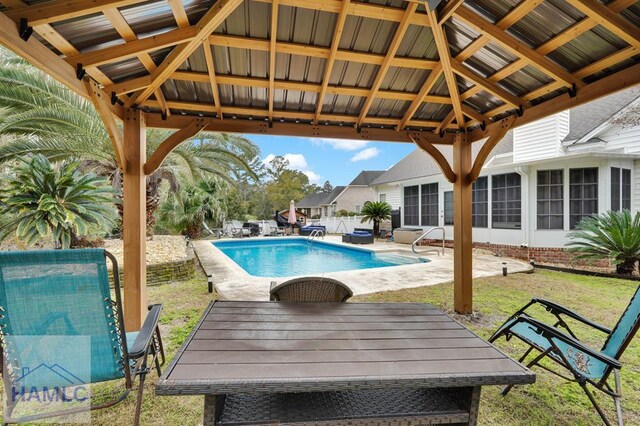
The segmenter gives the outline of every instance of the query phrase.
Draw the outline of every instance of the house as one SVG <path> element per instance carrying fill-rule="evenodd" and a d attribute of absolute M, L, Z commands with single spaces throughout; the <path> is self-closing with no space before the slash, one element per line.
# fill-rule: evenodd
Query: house
<path fill-rule="evenodd" d="M 334 217 L 339 210 L 346 210 L 352 212 L 359 213 L 366 202 L 373 201 L 376 199 L 376 191 L 370 186 L 373 181 L 386 172 L 382 171 L 362 171 L 346 186 L 337 186 L 329 193 L 310 194 L 301 200 L 296 206 L 301 209 L 304 209 L 311 218 L 328 217 Z"/>
<path fill-rule="evenodd" d="M 493 248 L 506 255 L 517 256 L 526 250 L 525 257 L 538 258 L 557 255 L 569 240 L 568 234 L 583 217 L 611 210 L 630 209 L 635 214 L 640 208 L 640 87 L 636 87 L 554 115 L 510 131 L 494 150 L 473 187 L 473 241 L 476 246 Z M 400 209 L 402 226 L 419 228 L 444 227 L 448 240 L 453 236 L 453 187 L 444 177 L 434 160 L 420 149 L 414 151 L 372 182 L 378 200 L 387 202 L 395 209 Z M 438 146 L 449 161 L 453 158 L 451 146 Z M 474 159 L 483 143 L 473 144 Z"/>

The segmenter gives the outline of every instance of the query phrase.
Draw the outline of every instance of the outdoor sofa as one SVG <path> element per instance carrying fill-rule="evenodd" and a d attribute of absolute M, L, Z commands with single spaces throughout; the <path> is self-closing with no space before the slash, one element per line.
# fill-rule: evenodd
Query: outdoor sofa
<path fill-rule="evenodd" d="M 322 225 L 316 225 L 310 224 L 312 225 L 307 225 L 300 228 L 300 235 L 303 236 L 308 236 L 314 231 L 321 231 L 324 236 L 326 233 L 326 226 Z"/>
<path fill-rule="evenodd" d="M 373 244 L 374 240 L 373 229 L 355 228 L 352 233 L 343 234 L 342 238 L 342 242 L 354 244 Z"/>

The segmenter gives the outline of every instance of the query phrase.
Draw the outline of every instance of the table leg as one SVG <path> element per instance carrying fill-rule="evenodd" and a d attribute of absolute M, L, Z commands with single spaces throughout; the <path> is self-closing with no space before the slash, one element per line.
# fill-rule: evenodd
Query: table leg
<path fill-rule="evenodd" d="M 480 400 L 480 389 L 481 391 L 480 385 L 472 388 L 469 409 L 469 426 L 477 426 L 479 408 Z"/>
<path fill-rule="evenodd" d="M 204 402 L 204 413 L 203 426 L 214 426 L 216 423 L 220 413 L 223 407 L 224 403 L 225 395 L 205 395 Z"/>

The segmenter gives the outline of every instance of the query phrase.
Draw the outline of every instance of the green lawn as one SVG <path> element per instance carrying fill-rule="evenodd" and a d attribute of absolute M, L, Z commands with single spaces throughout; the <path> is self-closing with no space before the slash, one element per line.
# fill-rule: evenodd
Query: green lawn
<path fill-rule="evenodd" d="M 506 317 L 524 304 L 533 296 L 549 298 L 571 307 L 593 319 L 606 325 L 613 326 L 636 288 L 636 283 L 622 280 L 594 278 L 555 272 L 540 271 L 533 274 L 513 274 L 507 277 L 496 277 L 475 280 L 474 309 L 477 313 L 472 317 L 456 316 L 457 319 L 484 338 L 488 338 L 492 332 Z M 483 389 L 480 417 L 480 425 L 546 425 L 551 424 L 590 425 L 599 424 L 599 418 L 578 386 L 561 380 L 537 368 L 538 376 L 536 384 L 514 388 L 507 397 L 499 397 L 499 387 L 487 387 Z M 164 303 L 162 326 L 166 348 L 170 358 L 182 343 L 213 296 L 206 292 L 206 278 L 199 277 L 194 280 L 149 288 L 149 301 Z M 153 394 L 153 384 L 157 378 L 154 372 L 146 385 L 141 424 L 166 425 L 183 425 L 202 424 L 203 397 L 158 397 Z M 622 360 L 623 404 L 626 425 L 640 424 L 640 345 L 637 338 L 627 350 Z M 452 284 L 443 285 L 356 297 L 353 301 L 368 302 L 427 302 L 452 313 Z M 131 395 L 125 402 L 114 408 L 93 412 L 93 425 L 129 425 L 133 418 L 135 396 Z M 513 340 L 508 343 L 501 339 L 497 345 L 515 358 L 523 352 L 523 346 Z M 599 348 L 603 340 L 601 335 L 578 327 L 584 340 L 594 347 Z M 600 397 L 608 413 L 613 416 L 612 403 Z M 94 393 L 101 393 L 112 388 L 101 386 Z"/>

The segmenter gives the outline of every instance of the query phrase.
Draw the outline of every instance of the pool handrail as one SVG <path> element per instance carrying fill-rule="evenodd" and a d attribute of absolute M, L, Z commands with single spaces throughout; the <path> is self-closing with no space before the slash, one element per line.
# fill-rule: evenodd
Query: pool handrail
<path fill-rule="evenodd" d="M 412 249 L 413 253 L 418 254 L 423 254 L 431 252 L 435 252 L 439 255 L 444 255 L 445 251 L 445 229 L 442 227 L 432 227 L 414 241 L 412 245 Z M 423 251 L 417 251 L 416 246 L 420 241 L 434 230 L 442 230 L 442 252 L 435 248 L 428 249 Z"/>

